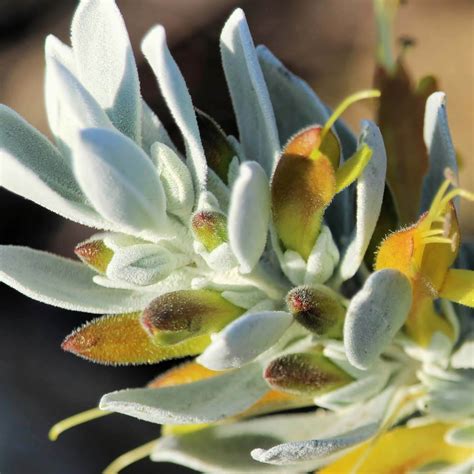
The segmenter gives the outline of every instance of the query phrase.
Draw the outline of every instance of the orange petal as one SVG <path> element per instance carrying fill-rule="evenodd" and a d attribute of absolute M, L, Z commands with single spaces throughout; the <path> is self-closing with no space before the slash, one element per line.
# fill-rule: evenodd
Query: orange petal
<path fill-rule="evenodd" d="M 271 390 L 253 405 L 236 417 L 239 418 L 244 418 L 286 410 L 308 406 L 313 406 L 314 402 L 312 397 L 304 397 L 275 390 Z"/>
<path fill-rule="evenodd" d="M 318 124 L 304 129 L 292 137 L 284 147 L 283 154 L 298 155 L 304 157 L 314 157 L 316 150 L 318 150 L 329 159 L 335 170 L 339 167 L 341 149 L 338 138 L 336 136 L 331 130 L 327 133 L 322 144 L 321 143 L 321 135 L 324 128 Z"/>
<path fill-rule="evenodd" d="M 209 344 L 211 339 L 207 335 L 196 337 L 172 346 L 159 346 L 153 343 L 139 322 L 140 313 L 127 313 L 129 314 L 110 315 L 95 319 L 87 323 L 68 336 L 61 345 L 63 349 L 86 359 L 99 363 L 117 365 L 155 363 L 164 360 L 200 354 Z"/>
<path fill-rule="evenodd" d="M 389 234 L 381 243 L 376 255 L 375 266 L 376 271 L 389 268 L 398 270 L 410 278 L 414 277 L 416 273 L 416 269 L 414 265 L 415 241 L 415 233 L 416 227 L 414 226 Z"/>
<path fill-rule="evenodd" d="M 184 384 L 206 379 L 220 374 L 219 372 L 208 369 L 193 361 L 188 361 L 173 368 L 160 375 L 150 382 L 147 386 L 154 388 L 159 388 Z"/>

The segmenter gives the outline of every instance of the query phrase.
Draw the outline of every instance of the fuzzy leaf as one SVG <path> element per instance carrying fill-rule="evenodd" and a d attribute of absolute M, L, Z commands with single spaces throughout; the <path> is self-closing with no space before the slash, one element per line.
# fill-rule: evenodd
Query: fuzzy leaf
<path fill-rule="evenodd" d="M 190 259 L 183 254 L 173 253 L 164 247 L 152 244 L 140 244 L 127 247 L 116 251 L 110 261 L 107 267 L 107 275 L 110 279 L 124 281 L 139 286 L 148 286 L 163 280 L 175 270 L 189 263 Z"/>
<path fill-rule="evenodd" d="M 421 213 L 428 210 L 436 193 L 445 179 L 445 169 L 448 168 L 453 171 L 456 177 L 458 169 L 455 150 L 453 145 L 448 123 L 446 109 L 446 98 L 444 93 L 440 92 L 435 92 L 429 96 L 426 102 L 424 121 L 424 141 L 428 150 L 429 158 L 429 168 L 423 182 L 421 206 Z"/>
<path fill-rule="evenodd" d="M 98 215 L 96 211 L 91 208 L 76 181 L 68 162 L 58 152 L 48 140 L 12 110 L 0 104 L 0 163 L 1 167 L 0 182 L 1 186 L 34 202 L 64 217 L 88 226 L 104 229 L 109 229 L 114 226 Z"/>
<path fill-rule="evenodd" d="M 177 153 L 176 147 L 171 140 L 165 127 L 156 115 L 142 99 L 142 147 L 146 154 L 150 154 L 152 145 L 157 142 L 165 145 L 176 153 Z"/>
<path fill-rule="evenodd" d="M 151 148 L 151 155 L 157 166 L 160 177 L 166 197 L 167 203 L 167 211 L 183 219 L 189 219 L 194 203 L 194 193 L 191 175 L 186 165 L 170 147 L 164 143 L 155 143 Z"/>
<path fill-rule="evenodd" d="M 61 130 L 67 125 L 61 120 L 59 111 L 61 106 L 55 81 L 51 74 L 51 69 L 49 65 L 52 61 L 60 64 L 72 73 L 75 74 L 75 59 L 73 53 L 72 48 L 63 43 L 53 35 L 47 35 L 45 42 L 45 60 L 46 64 L 45 73 L 45 102 L 47 115 L 49 126 L 56 140 L 57 145 L 64 154 L 67 148 L 60 138 Z"/>
<path fill-rule="evenodd" d="M 71 38 L 78 74 L 84 85 L 108 114 L 116 127 L 139 144 L 141 140 L 141 101 L 138 74 L 128 34 L 122 17 L 113 0 L 82 0 L 75 13 L 71 28 Z"/>
<path fill-rule="evenodd" d="M 239 8 L 234 11 L 223 28 L 220 41 L 223 66 L 235 113 L 239 132 L 240 141 L 247 159 L 258 161 L 270 177 L 277 162 L 280 147 L 274 114 L 268 92 L 258 60 L 252 38 L 243 11 Z"/>
<path fill-rule="evenodd" d="M 400 271 L 389 269 L 374 272 L 366 281 L 363 287 L 352 299 L 347 310 L 344 327 L 344 345 L 349 362 L 357 368 L 366 369 L 372 365 L 404 324 L 411 306 L 412 298 L 412 289 L 409 280 Z"/>
<path fill-rule="evenodd" d="M 289 327 L 293 321 L 291 315 L 282 311 L 268 311 L 245 314 L 225 327 L 225 329 L 215 336 L 211 344 L 207 349 L 197 360 L 202 365 L 213 370 L 223 370 L 240 367 L 249 362 L 274 345 Z"/>
<path fill-rule="evenodd" d="M 126 228 L 131 228 L 135 232 L 145 230 L 165 230 L 167 223 L 165 194 L 157 173 L 149 159 L 140 148 L 129 139 L 120 133 L 104 129 L 87 129 L 82 131 L 74 149 L 74 161 L 75 171 L 82 188 L 94 206 L 101 214 L 117 224 Z"/>
<path fill-rule="evenodd" d="M 191 169 L 195 186 L 196 199 L 200 191 L 205 190 L 207 178 L 207 166 L 201 141 L 197 122 L 191 98 L 183 77 L 167 46 L 165 32 L 163 26 L 155 26 L 146 35 L 142 43 L 142 50 L 156 76 L 163 96 L 182 134 L 186 148 L 188 165 Z"/>
<path fill-rule="evenodd" d="M 249 456 L 249 452 L 257 446 L 261 448 L 256 452 L 264 457 L 263 450 L 272 448 L 272 446 L 296 442 L 302 439 L 317 439 L 323 442 L 327 438 L 342 436 L 348 431 L 360 427 L 362 423 L 379 423 L 387 402 L 386 393 L 363 405 L 357 405 L 342 413 L 329 413 L 321 410 L 316 413 L 290 414 L 262 417 L 252 420 L 228 424 L 215 425 L 192 433 L 166 437 L 159 440 L 151 456 L 153 461 L 171 461 L 203 472 L 252 473 L 268 472 L 301 473 L 311 471 L 331 460 L 331 457 L 314 455 L 313 459 L 299 462 L 294 458 L 294 466 L 284 465 L 280 466 L 260 463 L 255 461 Z M 292 453 L 291 443 L 286 451 Z M 282 446 L 279 451 L 283 453 L 286 449 Z M 300 452 L 292 450 L 295 456 Z"/>
<path fill-rule="evenodd" d="M 271 211 L 270 206 L 270 193 L 268 180 L 262 167 L 257 162 L 245 162 L 240 165 L 239 173 L 232 190 L 228 221 L 228 230 L 230 246 L 240 264 L 240 272 L 249 273 L 257 264 L 264 250 L 267 237 Z"/>
<path fill-rule="evenodd" d="M 9 246 L 0 246 L 0 280 L 24 294 L 40 302 L 67 309 L 92 313 L 114 313 L 141 310 L 153 299 L 154 294 L 144 293 L 128 290 L 106 289 L 94 283 L 93 278 L 96 273 L 81 263 L 25 247 Z"/>
<path fill-rule="evenodd" d="M 207 336 L 200 336 L 172 346 L 158 346 L 152 342 L 140 323 L 140 313 L 129 313 L 127 314 L 111 315 L 98 318 L 88 322 L 76 330 L 66 338 L 62 344 L 63 349 L 76 355 L 91 361 L 103 364 L 121 365 L 136 364 L 151 364 L 165 360 L 199 354 L 209 343 L 211 339 Z"/>
<path fill-rule="evenodd" d="M 70 156 L 71 152 L 71 148 L 78 132 L 85 128 L 93 128 L 97 127 L 114 129 L 109 118 L 97 101 L 83 85 L 75 74 L 53 56 L 46 55 L 46 76 L 48 83 L 46 87 L 50 90 L 51 97 L 54 93 L 55 105 L 55 115 L 56 127 L 53 131 L 59 143 L 60 148 L 66 156 Z"/>
<path fill-rule="evenodd" d="M 159 388 L 137 389 L 131 389 L 110 393 L 103 396 L 99 408 L 121 413 L 154 423 L 167 424 L 188 424 L 213 422 L 236 414 L 246 409 L 258 400 L 269 389 L 261 377 L 261 366 L 257 363 L 211 378 L 183 385 Z"/>
<path fill-rule="evenodd" d="M 253 458 L 261 462 L 280 465 L 290 465 L 299 462 L 307 461 L 316 458 L 325 457 L 353 446 L 373 436 L 377 430 L 377 424 L 368 424 L 334 437 L 330 437 L 322 440 L 298 441 L 275 446 L 268 450 L 258 449 L 254 449 L 251 453 Z"/>
<path fill-rule="evenodd" d="M 326 122 L 330 115 L 326 107 L 306 82 L 288 70 L 270 50 L 263 45 L 259 45 L 256 49 L 259 61 L 273 106 L 281 144 L 283 145 L 298 131 L 314 123 L 322 125 Z"/>
<path fill-rule="evenodd" d="M 371 122 L 367 121 L 363 124 L 361 139 L 362 144 L 366 144 L 372 151 L 372 156 L 357 182 L 357 208 L 355 232 L 345 251 L 340 264 L 339 272 L 342 279 L 346 280 L 354 276 L 363 261 L 379 216 L 384 195 L 387 161 L 382 136 L 377 126 Z"/>

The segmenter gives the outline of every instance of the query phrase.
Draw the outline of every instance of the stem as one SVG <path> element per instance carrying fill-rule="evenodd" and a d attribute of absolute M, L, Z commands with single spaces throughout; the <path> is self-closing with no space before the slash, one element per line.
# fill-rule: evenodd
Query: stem
<path fill-rule="evenodd" d="M 128 466 L 150 455 L 158 439 L 155 439 L 147 443 L 125 453 L 117 458 L 110 464 L 104 469 L 103 474 L 116 474 Z"/>
<path fill-rule="evenodd" d="M 97 408 L 93 408 L 64 419 L 52 426 L 48 434 L 49 439 L 52 441 L 56 441 L 60 434 L 67 430 L 71 428 L 95 419 L 108 415 L 113 414 L 110 412 L 104 411 Z"/>
<path fill-rule="evenodd" d="M 356 102 L 366 99 L 373 98 L 377 98 L 381 96 L 381 92 L 376 89 L 369 89 L 360 91 L 351 95 L 342 101 L 336 108 L 325 124 L 321 133 L 321 145 L 323 142 L 325 137 L 333 125 L 346 110 L 350 106 Z"/>

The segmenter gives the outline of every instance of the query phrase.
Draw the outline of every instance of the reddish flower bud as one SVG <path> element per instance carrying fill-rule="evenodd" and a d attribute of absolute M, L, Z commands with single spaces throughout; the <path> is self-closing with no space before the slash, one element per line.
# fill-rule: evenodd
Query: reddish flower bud
<path fill-rule="evenodd" d="M 202 211 L 195 213 L 192 219 L 192 229 L 195 236 L 205 247 L 208 251 L 212 251 L 220 245 L 228 240 L 227 229 L 227 219 L 222 213 L 211 211 Z"/>
<path fill-rule="evenodd" d="M 323 394 L 341 387 L 353 381 L 352 377 L 345 372 L 321 354 L 313 352 L 304 352 L 285 355 L 274 359 L 267 367 L 264 373 L 264 377 L 271 387 L 282 391 L 300 395 L 309 395 L 314 396 Z"/>
<path fill-rule="evenodd" d="M 303 258 L 307 259 L 318 237 L 324 212 L 336 193 L 336 177 L 335 172 L 339 159 L 339 151 L 337 139 L 329 132 L 326 137 L 324 142 L 327 146 L 319 150 L 321 127 L 315 126 L 304 130 L 292 138 L 284 150 L 273 175 L 271 186 L 273 220 L 279 237 L 286 248 L 298 252 Z M 326 147 L 332 157 L 325 156 Z"/>
<path fill-rule="evenodd" d="M 103 240 L 88 240 L 77 245 L 74 250 L 75 253 L 80 259 L 84 263 L 95 270 L 101 273 L 105 273 L 108 265 L 113 257 L 114 252 L 104 244 Z"/>
<path fill-rule="evenodd" d="M 140 323 L 140 313 L 127 313 L 129 314 L 109 315 L 98 318 L 88 322 L 66 337 L 61 347 L 66 351 L 95 362 L 114 365 L 156 363 L 162 360 L 199 354 L 206 348 L 210 341 L 209 337 L 205 335 L 189 339 L 180 344 L 164 347 L 155 345 Z"/>
<path fill-rule="evenodd" d="M 288 308 L 298 322 L 310 331 L 320 335 L 324 335 L 330 337 L 341 337 L 344 318 L 345 314 L 345 310 L 340 301 L 334 296 L 323 285 L 315 287 L 305 286 L 296 287 L 289 292 L 286 299 Z"/>
<path fill-rule="evenodd" d="M 245 310 L 232 304 L 215 291 L 207 290 L 183 290 L 165 294 L 154 299 L 143 312 L 141 318 L 141 322 L 143 326 L 153 339 L 155 343 L 160 345 L 175 344 L 187 338 L 218 331 L 234 319 L 242 314 Z"/>

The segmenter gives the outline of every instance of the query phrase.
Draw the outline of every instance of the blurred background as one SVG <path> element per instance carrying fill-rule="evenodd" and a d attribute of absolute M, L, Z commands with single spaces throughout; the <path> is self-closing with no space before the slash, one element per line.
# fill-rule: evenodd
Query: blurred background
<path fill-rule="evenodd" d="M 349 93 L 371 86 L 374 69 L 375 31 L 371 0 L 117 0 L 128 28 L 137 59 L 143 96 L 163 120 L 172 134 L 176 132 L 158 92 L 155 80 L 139 49 L 141 39 L 152 25 L 160 23 L 165 26 L 171 50 L 187 81 L 195 105 L 217 119 L 228 133 L 235 133 L 232 111 L 220 64 L 218 41 L 220 30 L 228 14 L 238 5 L 244 8 L 256 44 L 264 43 L 294 72 L 304 78 L 323 100 L 333 107 Z M 7 474 L 37 473 L 60 474 L 98 473 L 118 455 L 158 436 L 158 427 L 118 415 L 103 418 L 66 433 L 54 444 L 47 440 L 47 431 L 53 423 L 76 412 L 95 406 L 102 393 L 122 388 L 143 385 L 166 367 L 105 367 L 88 363 L 60 350 L 62 338 L 87 319 L 86 315 L 53 308 L 29 300 L 2 284 L 0 288 L 1 312 L 0 333 L 0 473 Z M 413 38 L 415 45 L 406 54 L 407 64 L 415 78 L 434 72 L 448 97 L 448 112 L 455 145 L 463 160 L 460 184 L 472 190 L 474 181 L 474 2 L 470 0 L 407 0 L 399 11 L 396 27 L 397 36 Z M 78 0 L 0 0 L 0 102 L 12 107 L 45 134 L 49 134 L 43 102 L 43 46 L 46 35 L 51 33 L 68 43 L 70 21 Z M 66 221 L 19 197 L 0 189 L 0 244 L 26 245 L 72 257 L 75 244 L 87 237 L 92 231 Z M 124 472 L 129 473 L 173 473 L 189 471 L 169 465 L 141 461 Z M 358 131 L 360 119 L 374 115 L 370 103 L 362 102 L 350 109 L 344 117 Z M 464 233 L 474 235 L 473 206 L 464 207 L 461 217 Z"/>

